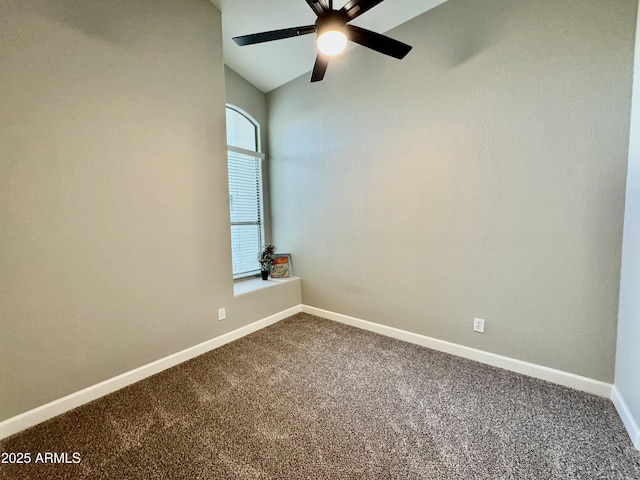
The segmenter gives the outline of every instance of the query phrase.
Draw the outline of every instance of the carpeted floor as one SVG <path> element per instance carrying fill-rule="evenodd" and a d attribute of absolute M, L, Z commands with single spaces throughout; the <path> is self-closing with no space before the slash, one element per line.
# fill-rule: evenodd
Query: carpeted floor
<path fill-rule="evenodd" d="M 633 448 L 611 401 L 304 314 L 300 314 L 0 442 L 0 452 L 31 452 L 31 465 L 0 465 L 0 478 L 5 479 L 299 479 L 640 479 L 640 453 Z M 38 452 L 70 453 L 78 452 L 80 463 L 58 464 L 32 463 Z"/>

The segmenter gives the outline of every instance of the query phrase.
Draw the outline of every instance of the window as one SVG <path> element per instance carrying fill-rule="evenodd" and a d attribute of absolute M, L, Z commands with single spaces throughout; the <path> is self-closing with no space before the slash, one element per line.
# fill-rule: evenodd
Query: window
<path fill-rule="evenodd" d="M 259 273 L 260 268 L 257 257 L 265 242 L 264 235 L 264 215 L 262 185 L 262 162 L 265 157 L 259 150 L 259 125 L 246 114 L 235 107 L 227 106 L 226 110 L 227 132 L 231 230 L 233 272 L 234 279 Z"/>

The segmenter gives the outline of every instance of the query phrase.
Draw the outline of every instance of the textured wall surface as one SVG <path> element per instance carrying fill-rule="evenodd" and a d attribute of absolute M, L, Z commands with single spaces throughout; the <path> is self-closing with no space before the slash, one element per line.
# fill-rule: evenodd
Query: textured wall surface
<path fill-rule="evenodd" d="M 615 385 L 629 408 L 637 424 L 640 425 L 640 36 L 636 29 L 636 43 L 631 124 L 624 233 L 620 287 L 620 299 L 618 325 L 618 339 L 616 355 Z M 640 28 L 640 12 L 637 24 Z"/>
<path fill-rule="evenodd" d="M 300 303 L 299 286 L 281 289 L 279 295 L 233 296 L 231 266 L 224 106 L 225 100 L 220 13 L 208 0 L 123 1 L 77 0 L 0 0 L 0 303 L 0 421 Z M 227 307 L 227 321 L 217 322 L 217 307 Z"/>
<path fill-rule="evenodd" d="M 608 382 L 613 379 L 635 20 L 636 0 L 489 1 L 452 0 L 389 32 L 415 48 L 403 62 L 360 48 L 331 63 L 325 81 L 311 85 L 306 74 L 269 94 L 272 207 L 275 243 L 289 241 L 298 272 L 303 278 L 303 303 Z M 473 317 L 486 318 L 486 334 L 472 333 Z"/>

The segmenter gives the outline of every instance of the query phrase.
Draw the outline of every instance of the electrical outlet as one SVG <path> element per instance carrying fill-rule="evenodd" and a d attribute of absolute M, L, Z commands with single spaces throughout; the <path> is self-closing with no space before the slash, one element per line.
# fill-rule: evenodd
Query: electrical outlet
<path fill-rule="evenodd" d="M 218 309 L 218 319 L 219 321 L 227 319 L 226 318 L 226 310 L 224 307 Z"/>
<path fill-rule="evenodd" d="M 474 318 L 473 329 L 476 332 L 480 333 L 484 333 L 485 321 L 484 319 L 476 318 Z"/>

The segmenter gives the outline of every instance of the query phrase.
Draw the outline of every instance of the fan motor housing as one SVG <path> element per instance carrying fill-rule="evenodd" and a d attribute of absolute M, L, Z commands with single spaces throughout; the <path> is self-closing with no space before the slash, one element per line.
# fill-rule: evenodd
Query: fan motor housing
<path fill-rule="evenodd" d="M 318 17 L 315 23 L 316 27 L 316 31 L 318 36 L 324 32 L 330 30 L 336 30 L 341 31 L 347 34 L 347 26 L 348 18 L 343 14 L 335 10 L 333 10 L 328 12 L 323 15 Z"/>

